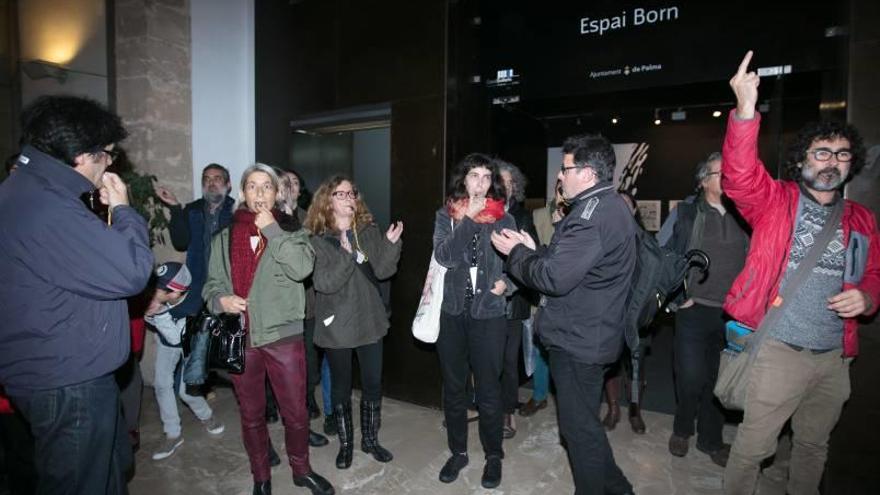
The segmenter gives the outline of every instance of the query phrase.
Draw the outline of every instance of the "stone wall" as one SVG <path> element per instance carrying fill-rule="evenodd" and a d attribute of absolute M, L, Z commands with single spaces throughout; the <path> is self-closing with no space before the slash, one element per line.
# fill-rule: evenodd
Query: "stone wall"
<path fill-rule="evenodd" d="M 123 120 L 131 135 L 123 144 L 137 172 L 153 174 L 176 194 L 182 203 L 192 199 L 192 153 L 190 9 L 189 0 L 115 0 L 115 32 L 116 110 Z M 151 386 L 154 373 L 155 351 L 154 339 L 148 333 L 141 362 L 144 383 Z M 185 255 L 175 250 L 168 244 L 153 246 L 157 262 L 172 260 L 183 261 Z"/>
<path fill-rule="evenodd" d="M 123 119 L 130 135 L 123 145 L 138 172 L 153 174 L 173 191 L 183 203 L 192 199 L 191 88 L 190 0 L 116 0 L 115 6 L 116 111 Z M 157 261 L 181 259 L 182 254 L 166 246 L 155 247 Z"/>

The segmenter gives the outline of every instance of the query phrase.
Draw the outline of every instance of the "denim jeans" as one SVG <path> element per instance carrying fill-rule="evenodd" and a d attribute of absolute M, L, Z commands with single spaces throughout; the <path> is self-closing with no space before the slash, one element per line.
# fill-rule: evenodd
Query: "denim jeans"
<path fill-rule="evenodd" d="M 158 404 L 164 432 L 168 437 L 175 438 L 181 435 L 181 424 L 177 406 L 177 399 L 174 391 L 175 383 L 179 383 L 178 392 L 182 401 L 189 406 L 200 421 L 210 419 L 213 413 L 211 408 L 203 397 L 189 395 L 186 391 L 186 385 L 183 380 L 176 382 L 174 375 L 182 356 L 182 349 L 178 347 L 171 347 L 163 344 L 156 334 L 156 353 L 154 387 L 156 399 Z"/>
<path fill-rule="evenodd" d="M 599 409 L 604 379 L 604 366 L 599 364 L 589 364 L 578 361 L 566 351 L 551 349 L 549 362 L 557 390 L 557 402 L 559 413 L 559 431 L 566 443 L 577 495 L 597 494 L 622 494 L 632 492 L 632 487 L 616 463 L 604 428 L 599 419 Z"/>
<path fill-rule="evenodd" d="M 333 407 L 331 397 L 331 373 L 328 359 L 327 359 L 326 354 L 323 358 L 321 368 L 321 377 L 322 399 L 325 416 L 332 416 L 333 412 Z"/>
<path fill-rule="evenodd" d="M 547 351 L 540 344 L 536 344 L 533 349 L 534 361 L 533 386 L 532 399 L 537 402 L 547 399 L 549 390 L 550 374 L 549 367 L 547 363 L 546 355 Z"/>
<path fill-rule="evenodd" d="M 109 374 L 86 382 L 54 389 L 37 391 L 30 395 L 11 397 L 30 424 L 35 443 L 36 472 L 39 478 L 37 494 L 41 495 L 76 494 L 88 495 L 97 494 L 127 494 L 125 472 L 132 466 L 133 458 L 121 411 L 118 386 L 113 375 Z"/>

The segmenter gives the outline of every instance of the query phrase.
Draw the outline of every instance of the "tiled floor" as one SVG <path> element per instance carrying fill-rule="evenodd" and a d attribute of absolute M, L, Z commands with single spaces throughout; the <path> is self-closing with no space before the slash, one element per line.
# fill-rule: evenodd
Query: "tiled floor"
<path fill-rule="evenodd" d="M 349 470 L 337 470 L 333 464 L 339 444 L 334 440 L 326 447 L 311 449 L 312 469 L 329 478 L 339 493 L 364 494 L 566 494 L 574 491 L 565 450 L 560 446 L 554 407 L 549 407 L 530 418 L 517 417 L 518 435 L 504 443 L 506 454 L 502 484 L 497 490 L 485 490 L 479 485 L 483 462 L 475 423 L 470 424 L 470 464 L 455 483 L 447 485 L 439 482 L 436 477 L 448 454 L 441 412 L 386 398 L 380 438 L 384 446 L 394 453 L 395 459 L 387 464 L 380 464 L 356 448 L 353 465 Z M 216 414 L 226 425 L 226 432 L 216 437 L 209 435 L 181 403 L 185 443 L 173 456 L 161 461 L 151 461 L 151 454 L 162 438 L 161 426 L 151 388 L 145 388 L 141 431 L 142 446 L 136 457 L 136 474 L 129 486 L 132 495 L 184 494 L 189 495 L 247 495 L 251 493 L 252 481 L 245 452 L 241 443 L 236 400 L 229 389 L 219 388 L 212 404 Z M 640 495 L 720 494 L 722 470 L 693 448 L 686 458 L 672 458 L 666 447 L 672 424 L 672 416 L 648 412 L 645 417 L 649 431 L 644 435 L 633 435 L 625 418 L 609 436 L 618 463 Z M 304 489 L 293 486 L 289 466 L 283 465 L 273 469 L 273 493 L 277 495 L 309 493 Z M 764 495 L 781 494 L 784 462 L 777 459 L 777 466 L 766 470 L 760 493 Z M 283 434 L 280 424 L 270 425 L 270 433 L 276 446 L 283 447 Z M 735 431 L 729 426 L 724 435 L 729 442 Z M 321 430 L 321 420 L 314 420 L 312 429 Z M 356 425 L 356 447 L 360 440 Z"/>

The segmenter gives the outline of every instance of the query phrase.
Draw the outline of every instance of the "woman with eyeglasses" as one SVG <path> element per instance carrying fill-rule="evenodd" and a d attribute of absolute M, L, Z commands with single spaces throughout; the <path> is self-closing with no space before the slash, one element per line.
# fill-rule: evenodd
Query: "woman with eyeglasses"
<path fill-rule="evenodd" d="M 241 178 L 240 205 L 234 213 L 232 224 L 213 238 L 207 278 L 202 294 L 212 313 L 241 314 L 247 335 L 244 373 L 230 375 L 239 404 L 243 440 L 249 459 L 254 482 L 254 494 L 271 494 L 271 476 L 269 454 L 269 437 L 265 414 L 266 403 L 265 382 L 267 376 L 274 393 L 283 419 L 287 457 L 293 472 L 294 485 L 309 488 L 313 494 L 333 495 L 334 489 L 326 479 L 312 471 L 309 461 L 309 421 L 305 398 L 306 369 L 303 330 L 305 295 L 302 281 L 312 272 L 315 256 L 307 237 L 296 217 L 281 212 L 275 205 L 280 180 L 271 166 L 256 163 L 245 170 Z"/>
<path fill-rule="evenodd" d="M 513 218 L 505 212 L 505 188 L 496 163 L 483 154 L 474 153 L 467 156 L 458 164 L 451 178 L 446 205 L 437 211 L 433 238 L 434 254 L 439 264 L 446 267 L 439 336 L 436 344 L 443 380 L 443 402 L 448 444 L 452 454 L 439 473 L 440 482 L 451 483 L 468 463 L 467 448 L 467 397 L 465 386 L 469 371 L 473 371 L 479 419 L 479 435 L 486 457 L 481 483 L 484 488 L 495 488 L 500 484 L 501 474 L 503 413 L 501 379 L 507 331 L 506 314 L 506 296 L 511 295 L 515 287 L 503 272 L 503 260 L 491 244 L 490 235 L 503 229 L 517 230 Z"/>
<path fill-rule="evenodd" d="M 316 325 L 314 343 L 326 350 L 332 376 L 331 395 L 340 447 L 336 460 L 337 469 L 346 469 L 351 466 L 353 453 L 353 434 L 351 403 L 353 353 L 357 353 L 362 384 L 362 392 L 360 404 L 361 448 L 380 462 L 389 462 L 394 456 L 378 442 L 381 413 L 382 340 L 389 327 L 388 315 L 379 284 L 395 274 L 401 251 L 403 223 L 392 224 L 384 234 L 375 223 L 354 183 L 346 177 L 337 175 L 324 182 L 316 192 L 306 218 L 305 227 L 312 232 L 311 243 L 316 255 L 313 279 L 316 295 Z"/>

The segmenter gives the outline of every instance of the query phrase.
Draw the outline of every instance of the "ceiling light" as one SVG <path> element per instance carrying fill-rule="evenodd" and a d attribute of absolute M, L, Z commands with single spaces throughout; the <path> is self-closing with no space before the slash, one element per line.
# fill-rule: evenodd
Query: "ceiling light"
<path fill-rule="evenodd" d="M 614 116 L 611 120 L 612 125 L 613 124 L 617 124 L 618 123 L 618 119 L 615 117 Z"/>
<path fill-rule="evenodd" d="M 718 110 L 714 110 L 716 111 L 713 111 L 712 116 L 716 118 L 720 117 L 722 114 L 722 112 Z"/>

